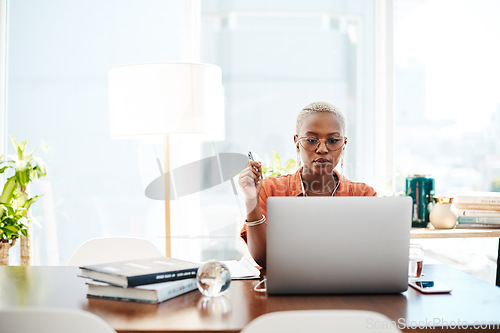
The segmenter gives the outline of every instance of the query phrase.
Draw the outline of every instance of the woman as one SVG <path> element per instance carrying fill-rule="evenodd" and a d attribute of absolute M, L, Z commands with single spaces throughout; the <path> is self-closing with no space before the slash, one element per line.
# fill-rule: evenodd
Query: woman
<path fill-rule="evenodd" d="M 345 119 L 337 107 L 325 102 L 315 102 L 308 105 L 299 112 L 296 123 L 296 133 L 294 140 L 298 155 L 302 166 L 293 174 L 262 179 L 261 163 L 251 161 L 239 176 L 239 184 L 244 193 L 247 212 L 247 219 L 240 235 L 247 243 L 251 255 L 260 266 L 265 267 L 266 263 L 266 207 L 267 198 L 271 196 L 376 196 L 375 189 L 363 183 L 352 182 L 339 174 L 335 167 L 342 161 L 347 142 L 345 134 Z"/>

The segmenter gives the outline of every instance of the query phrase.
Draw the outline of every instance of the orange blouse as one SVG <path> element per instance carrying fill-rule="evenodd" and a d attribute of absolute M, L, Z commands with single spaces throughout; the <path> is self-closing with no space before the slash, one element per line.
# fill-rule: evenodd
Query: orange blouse
<path fill-rule="evenodd" d="M 263 214 L 265 217 L 267 209 L 267 198 L 271 196 L 300 196 L 304 195 L 303 192 L 300 173 L 302 168 L 293 173 L 277 177 L 267 178 L 263 180 L 262 187 L 259 196 L 260 206 Z M 351 181 L 343 176 L 339 175 L 338 171 L 334 170 L 340 182 L 335 196 L 377 196 L 376 191 L 370 186 L 364 183 Z M 247 242 L 247 228 L 245 223 L 239 235 Z"/>

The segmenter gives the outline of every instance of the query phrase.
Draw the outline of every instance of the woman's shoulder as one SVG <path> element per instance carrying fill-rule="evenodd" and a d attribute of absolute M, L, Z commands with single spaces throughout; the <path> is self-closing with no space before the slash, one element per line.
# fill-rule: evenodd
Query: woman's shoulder
<path fill-rule="evenodd" d="M 287 196 L 294 195 L 298 190 L 301 194 L 301 186 L 300 177 L 297 172 L 292 173 L 278 176 L 270 177 L 264 179 L 262 185 L 263 188 L 269 196 L 277 196 L 282 195 Z"/>
<path fill-rule="evenodd" d="M 369 185 L 365 183 L 361 182 L 352 181 L 342 176 L 341 184 L 337 193 L 340 197 L 341 195 L 346 196 L 376 196 L 377 194 L 374 188 Z"/>
<path fill-rule="evenodd" d="M 287 174 L 278 176 L 274 176 L 268 177 L 263 180 L 263 184 L 272 184 L 285 183 L 290 182 L 294 174 L 290 173 L 292 174 Z"/>

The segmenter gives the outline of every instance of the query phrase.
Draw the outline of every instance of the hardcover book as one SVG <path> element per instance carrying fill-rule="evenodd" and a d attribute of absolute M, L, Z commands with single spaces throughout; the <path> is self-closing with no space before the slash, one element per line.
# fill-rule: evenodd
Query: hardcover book
<path fill-rule="evenodd" d="M 487 210 L 500 211 L 500 193 L 496 192 L 473 192 L 468 194 L 458 195 L 453 199 L 453 203 L 457 209 L 470 209 Z"/>
<path fill-rule="evenodd" d="M 500 224 L 500 217 L 484 217 L 464 216 L 458 216 L 458 222 L 459 224 L 463 223 L 472 224 Z"/>
<path fill-rule="evenodd" d="M 155 258 L 141 259 L 84 266 L 81 267 L 81 276 L 87 278 L 123 287 L 131 287 L 162 282 L 192 278 L 196 277 L 199 264 L 172 258 L 160 257 Z"/>
<path fill-rule="evenodd" d="M 500 217 L 500 211 L 488 210 L 480 210 L 464 209 L 460 209 L 458 210 L 457 211 L 457 215 L 460 216 L 464 216 L 483 217 Z"/>
<path fill-rule="evenodd" d="M 87 282 L 88 288 L 87 296 L 92 297 L 104 298 L 129 301 L 137 302 L 158 303 L 170 299 L 188 292 L 197 289 L 197 284 L 195 278 L 173 281 L 172 281 L 125 288 L 104 283 L 96 282 Z"/>
<path fill-rule="evenodd" d="M 453 203 L 457 209 L 481 210 L 500 211 L 500 204 L 491 204 L 471 203 Z"/>

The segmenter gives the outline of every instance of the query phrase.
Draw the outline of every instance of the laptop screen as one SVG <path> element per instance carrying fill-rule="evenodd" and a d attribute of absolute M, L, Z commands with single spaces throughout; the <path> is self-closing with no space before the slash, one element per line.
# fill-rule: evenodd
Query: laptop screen
<path fill-rule="evenodd" d="M 267 201 L 267 290 L 269 294 L 396 293 L 408 290 L 408 252 L 411 223 L 412 199 L 408 197 L 270 197 Z"/>

